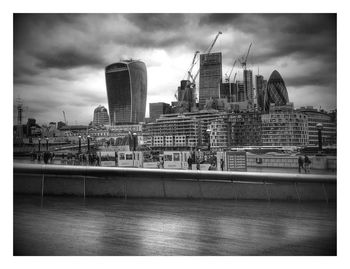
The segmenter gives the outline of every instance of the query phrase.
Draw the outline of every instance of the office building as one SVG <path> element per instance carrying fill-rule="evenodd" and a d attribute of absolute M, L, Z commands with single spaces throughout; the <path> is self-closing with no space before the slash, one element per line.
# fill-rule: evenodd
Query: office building
<path fill-rule="evenodd" d="M 336 139 L 337 133 L 336 126 L 336 122 L 332 114 L 327 112 L 323 110 L 318 110 L 311 106 L 303 107 L 296 110 L 297 111 L 307 115 L 308 119 L 308 124 L 309 146 L 318 146 L 318 130 L 316 126 L 319 123 L 321 123 L 323 127 L 322 130 L 322 144 L 326 146 L 331 145 L 336 145 Z"/>
<path fill-rule="evenodd" d="M 188 80 L 181 80 L 180 85 L 177 92 L 177 97 L 178 101 L 176 105 L 176 109 L 178 113 L 188 112 L 195 111 L 197 110 L 196 105 L 196 97 L 194 84 L 193 84 Z"/>
<path fill-rule="evenodd" d="M 267 114 L 262 114 L 261 118 L 262 122 L 262 142 L 263 146 L 305 146 L 309 144 L 308 127 L 308 116 L 300 112 L 295 112 L 292 105 L 290 103 L 285 106 L 276 106 L 272 103 L 270 107 L 270 112 Z"/>
<path fill-rule="evenodd" d="M 238 94 L 237 87 L 236 83 L 221 83 L 220 86 L 220 98 L 224 98 L 227 99 L 227 102 L 237 102 L 238 100 Z"/>
<path fill-rule="evenodd" d="M 109 118 L 107 110 L 104 106 L 99 105 L 97 108 L 95 108 L 93 116 L 93 120 L 92 124 L 96 126 L 97 125 L 108 125 L 109 123 Z"/>
<path fill-rule="evenodd" d="M 228 117 L 228 126 L 229 142 L 229 146 L 233 147 L 240 146 L 262 146 L 262 141 L 261 136 L 262 128 L 261 113 L 257 112 L 246 112 L 242 113 L 230 114 Z"/>
<path fill-rule="evenodd" d="M 157 119 L 163 114 L 167 114 L 170 113 L 170 105 L 166 103 L 160 102 L 156 103 L 150 103 L 149 105 L 150 121 L 153 122 Z"/>
<path fill-rule="evenodd" d="M 105 70 L 107 93 L 111 125 L 126 124 L 143 122 L 145 118 L 146 101 L 147 93 L 147 72 L 145 64 L 140 61 L 130 60 L 127 60 L 112 64 L 106 67 Z"/>
<path fill-rule="evenodd" d="M 240 81 L 237 81 L 236 83 L 237 91 L 238 99 L 237 97 L 237 102 L 245 102 L 246 100 L 245 87 L 244 82 Z"/>
<path fill-rule="evenodd" d="M 244 70 L 243 73 L 243 79 L 245 95 L 245 100 L 247 100 L 249 105 L 249 107 L 253 107 L 254 101 L 253 83 L 253 79 L 252 70 Z"/>
<path fill-rule="evenodd" d="M 258 110 L 263 112 L 264 110 L 264 99 L 266 98 L 267 90 L 267 82 L 262 75 L 256 75 L 256 88 L 257 106 Z"/>
<path fill-rule="evenodd" d="M 219 98 L 220 90 L 220 85 L 222 81 L 222 55 L 220 51 L 219 53 L 201 54 L 200 57 L 200 61 L 199 94 L 199 105 L 200 109 L 204 107 L 207 99 L 214 98 Z"/>
<path fill-rule="evenodd" d="M 270 107 L 270 104 L 275 104 L 275 106 L 283 106 L 289 103 L 289 99 L 287 89 L 283 80 L 279 72 L 275 70 L 274 70 L 271 75 L 268 81 L 267 86 L 267 95 L 265 100 L 263 101 L 265 102 L 264 107 L 266 112 L 268 112 Z"/>

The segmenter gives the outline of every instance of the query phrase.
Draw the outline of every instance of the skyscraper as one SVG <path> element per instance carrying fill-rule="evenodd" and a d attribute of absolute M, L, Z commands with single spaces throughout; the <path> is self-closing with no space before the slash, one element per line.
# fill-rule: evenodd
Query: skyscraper
<path fill-rule="evenodd" d="M 256 84 L 257 102 L 257 106 L 259 110 L 260 111 L 264 111 L 264 99 L 266 95 L 267 82 L 262 75 L 256 75 Z"/>
<path fill-rule="evenodd" d="M 200 55 L 200 67 L 199 90 L 199 108 L 203 108 L 207 100 L 211 98 L 219 98 L 220 85 L 222 81 L 222 56 L 221 51 L 217 53 L 203 54 Z"/>
<path fill-rule="evenodd" d="M 95 107 L 93 118 L 93 125 L 108 125 L 109 123 L 109 118 L 107 110 L 104 106 L 99 105 L 96 109 Z"/>
<path fill-rule="evenodd" d="M 147 73 L 146 66 L 142 61 L 129 60 L 125 60 L 120 62 L 109 65 L 105 69 L 108 102 L 109 108 L 111 125 L 143 122 L 145 118 L 146 101 L 147 93 Z"/>
<path fill-rule="evenodd" d="M 243 78 L 245 93 L 246 100 L 247 100 L 249 105 L 252 106 L 253 104 L 253 100 L 254 96 L 253 91 L 253 79 L 252 70 L 244 70 L 243 73 Z"/>
<path fill-rule="evenodd" d="M 267 86 L 267 94 L 265 100 L 264 99 L 265 105 L 264 105 L 265 111 L 269 112 L 270 104 L 273 103 L 277 106 L 281 106 L 285 105 L 290 102 L 289 101 L 288 93 L 284 82 L 279 72 L 275 70 L 274 70 L 271 75 L 268 81 Z"/>
<path fill-rule="evenodd" d="M 237 92 L 238 98 L 237 97 L 237 102 L 244 102 L 245 100 L 245 90 L 244 83 L 240 81 L 236 81 Z"/>

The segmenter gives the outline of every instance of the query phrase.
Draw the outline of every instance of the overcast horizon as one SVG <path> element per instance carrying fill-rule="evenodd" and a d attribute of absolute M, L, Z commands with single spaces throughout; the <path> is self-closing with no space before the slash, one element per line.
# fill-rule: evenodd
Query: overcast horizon
<path fill-rule="evenodd" d="M 196 50 L 203 52 L 208 48 L 218 31 L 222 31 L 212 52 L 223 52 L 223 77 L 230 69 L 235 59 L 244 55 L 247 51 L 249 44 L 253 43 L 248 60 L 248 68 L 253 70 L 254 79 L 258 71 L 267 81 L 273 70 L 278 70 L 285 82 L 291 102 L 297 107 L 310 105 L 328 110 L 336 109 L 336 14 L 185 14 L 14 14 L 14 101 L 18 96 L 22 99 L 25 108 L 24 119 L 35 118 L 39 124 L 63 120 L 62 110 L 66 113 L 69 124 L 87 124 L 92 121 L 93 111 L 98 105 L 103 105 L 108 109 L 104 70 L 105 66 L 123 59 L 138 59 L 146 63 L 148 76 L 147 115 L 149 103 L 175 101 L 174 95 L 190 64 Z M 238 80 L 242 79 L 242 67 L 237 63 L 233 73 L 237 72 Z"/>

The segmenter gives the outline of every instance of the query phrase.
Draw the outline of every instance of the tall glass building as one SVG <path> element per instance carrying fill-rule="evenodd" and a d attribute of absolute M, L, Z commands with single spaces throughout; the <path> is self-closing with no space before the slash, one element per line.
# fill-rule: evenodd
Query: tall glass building
<path fill-rule="evenodd" d="M 269 112 L 270 104 L 273 103 L 277 106 L 281 106 L 285 105 L 290 102 L 289 101 L 288 93 L 284 82 L 279 72 L 275 70 L 274 70 L 271 75 L 268 81 L 267 86 L 267 94 L 265 100 L 264 99 L 265 105 L 265 111 Z"/>
<path fill-rule="evenodd" d="M 203 108 L 207 100 L 213 98 L 219 98 L 220 90 L 220 85 L 222 82 L 222 56 L 221 51 L 217 53 L 203 54 L 200 55 L 199 92 L 199 104 L 200 108 Z"/>
<path fill-rule="evenodd" d="M 105 70 L 107 93 L 111 125 L 134 123 L 144 122 L 145 117 L 147 90 L 147 72 L 145 63 L 133 60 L 127 60 L 112 64 L 106 67 Z"/>

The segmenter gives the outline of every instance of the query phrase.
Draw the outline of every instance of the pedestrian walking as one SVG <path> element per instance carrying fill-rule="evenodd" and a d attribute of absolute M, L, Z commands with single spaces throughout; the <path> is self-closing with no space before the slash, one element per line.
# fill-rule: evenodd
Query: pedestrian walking
<path fill-rule="evenodd" d="M 220 159 L 220 163 L 221 171 L 224 171 L 224 160 L 222 159 Z"/>
<path fill-rule="evenodd" d="M 299 156 L 298 161 L 298 165 L 299 173 L 301 173 L 301 169 L 304 169 L 304 161 L 302 156 Z"/>
<path fill-rule="evenodd" d="M 164 168 L 164 157 L 161 157 L 160 160 L 160 168 Z"/>
<path fill-rule="evenodd" d="M 188 163 L 188 169 L 191 170 L 192 170 L 192 165 L 193 161 L 191 157 L 192 156 L 189 156 L 187 161 Z"/>
<path fill-rule="evenodd" d="M 310 173 L 310 171 L 311 161 L 307 155 L 306 154 L 304 159 L 305 167 L 305 173 Z"/>

